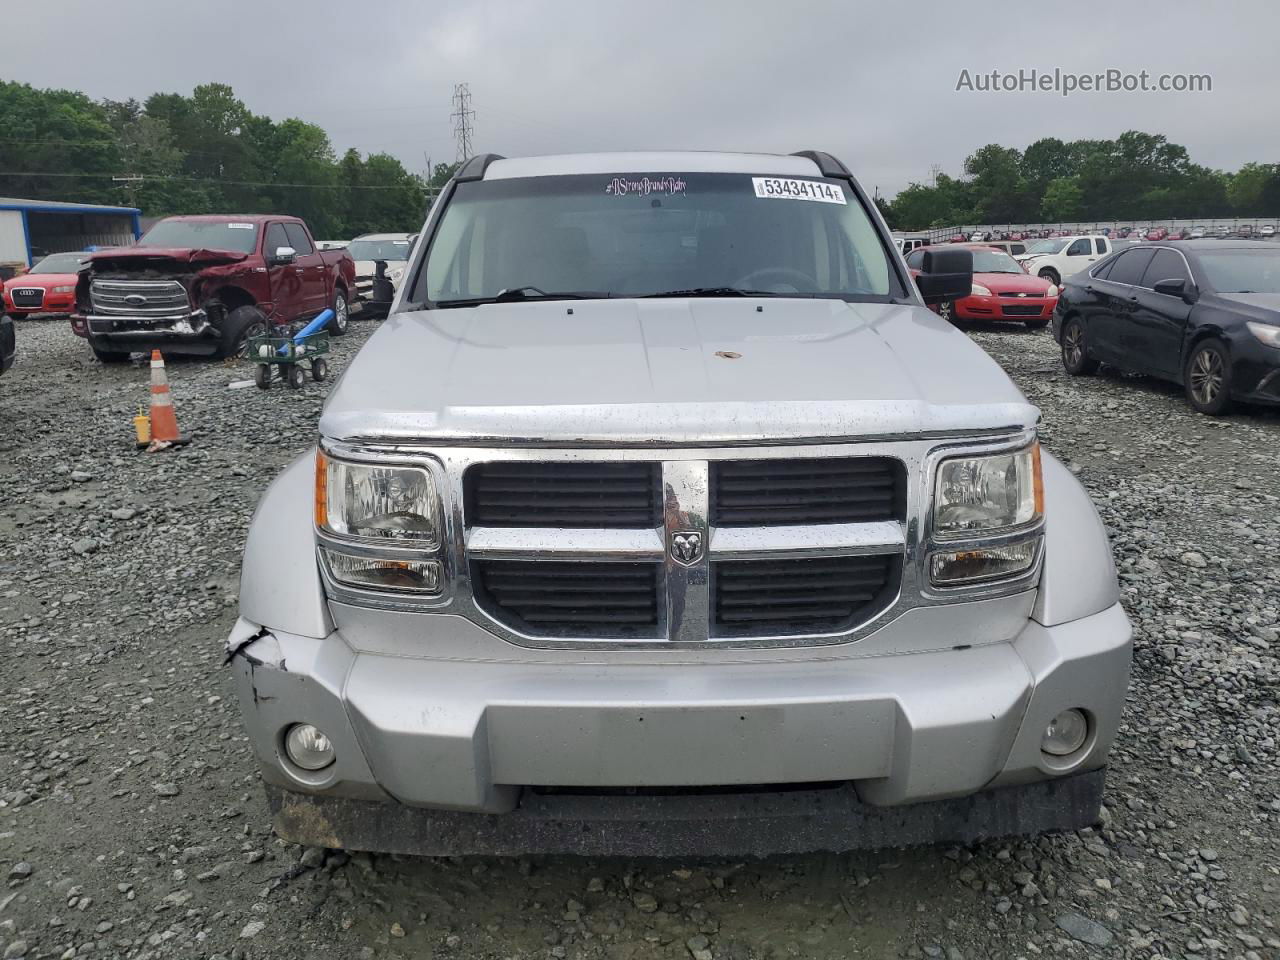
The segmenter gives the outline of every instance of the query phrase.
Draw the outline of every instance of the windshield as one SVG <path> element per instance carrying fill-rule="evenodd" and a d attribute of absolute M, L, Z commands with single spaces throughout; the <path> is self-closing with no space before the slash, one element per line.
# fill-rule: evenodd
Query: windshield
<path fill-rule="evenodd" d="M 1258 249 L 1225 251 L 1200 254 L 1198 258 L 1198 266 L 1202 269 L 1213 288 L 1219 293 L 1280 293 L 1280 250 Z"/>
<path fill-rule="evenodd" d="M 973 250 L 973 273 L 1011 273 L 1022 274 L 1026 272 L 1012 257 L 1005 253 L 991 250 Z"/>
<path fill-rule="evenodd" d="M 34 265 L 28 272 L 32 274 L 76 274 L 87 259 L 87 255 L 83 253 L 61 253 L 47 256 Z"/>
<path fill-rule="evenodd" d="M 138 246 L 195 249 L 206 249 L 229 250 L 251 254 L 256 248 L 257 226 L 250 222 L 221 222 L 166 220 L 156 224 L 138 242 Z"/>
<path fill-rule="evenodd" d="M 1066 246 L 1069 241 L 1061 239 L 1044 239 L 1034 244 L 1026 250 L 1028 254 L 1056 254 L 1061 252 Z"/>
<path fill-rule="evenodd" d="M 364 240 L 358 239 L 351 241 L 347 248 L 353 259 L 359 261 L 374 261 L 378 260 L 397 261 L 406 261 L 412 249 L 408 239 L 384 240 Z"/>
<path fill-rule="evenodd" d="M 847 186 L 835 180 L 674 173 L 576 175 L 458 183 L 437 230 L 412 299 L 444 305 L 496 298 L 499 294 L 550 297 L 555 294 L 631 297 L 650 295 L 729 295 L 746 290 L 781 296 L 888 297 L 893 282 L 886 251 L 867 213 Z"/>

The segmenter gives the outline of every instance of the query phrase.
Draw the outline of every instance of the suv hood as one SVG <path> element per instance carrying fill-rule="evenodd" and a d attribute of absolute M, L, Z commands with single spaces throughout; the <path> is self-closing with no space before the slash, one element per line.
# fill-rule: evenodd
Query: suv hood
<path fill-rule="evenodd" d="M 319 424 L 325 438 L 467 443 L 502 441 L 542 444 L 710 445 L 754 441 L 779 442 L 979 432 L 1030 427 L 1039 417 L 996 363 L 962 333 L 925 308 L 906 305 L 850 304 L 840 300 L 738 298 L 570 301 L 504 304 L 393 314 L 364 346 L 331 394 Z"/>

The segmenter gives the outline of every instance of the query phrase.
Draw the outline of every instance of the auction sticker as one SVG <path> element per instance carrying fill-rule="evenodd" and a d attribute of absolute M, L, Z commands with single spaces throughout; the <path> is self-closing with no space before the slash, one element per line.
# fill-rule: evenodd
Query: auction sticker
<path fill-rule="evenodd" d="M 816 201 L 845 205 L 847 202 L 842 189 L 835 185 L 819 181 L 762 177 L 752 177 L 756 198 L 773 198 Z"/>

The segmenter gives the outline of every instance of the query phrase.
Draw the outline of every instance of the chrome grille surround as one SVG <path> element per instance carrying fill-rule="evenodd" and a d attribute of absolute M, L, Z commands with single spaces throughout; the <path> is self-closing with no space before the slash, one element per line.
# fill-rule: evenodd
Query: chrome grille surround
<path fill-rule="evenodd" d="M 1023 448 L 1035 439 L 1034 430 L 1018 430 L 982 437 L 884 438 L 856 443 L 695 447 L 644 447 L 462 446 L 434 441 L 426 444 L 323 441 L 324 450 L 345 459 L 416 465 L 431 471 L 442 501 L 444 590 L 437 598 L 413 601 L 336 584 L 320 563 L 327 595 L 335 602 L 392 610 L 460 615 L 514 645 L 543 649 L 629 649 L 802 647 L 854 642 L 915 607 L 951 604 L 1023 593 L 1037 586 L 1043 561 L 1042 523 L 994 537 L 960 543 L 983 546 L 1037 539 L 1037 560 L 1027 574 L 1004 581 L 959 588 L 931 588 L 927 571 L 934 477 L 938 462 L 949 456 L 1004 452 Z M 865 619 L 835 633 L 778 633 L 774 635 L 715 636 L 712 626 L 710 566 L 719 560 L 879 555 L 901 558 L 901 572 L 895 593 Z M 891 457 L 902 461 L 906 474 L 906 521 L 790 526 L 716 528 L 708 523 L 709 463 L 718 460 L 823 458 L 857 456 Z M 658 621 L 652 635 L 625 639 L 586 636 L 554 637 L 527 634 L 498 618 L 478 600 L 471 584 L 470 561 L 480 559 L 545 561 L 603 560 L 660 563 Z M 617 462 L 632 459 L 660 463 L 664 504 L 663 525 L 653 529 L 616 529 L 529 527 L 469 527 L 464 512 L 464 475 L 471 465 L 501 461 Z M 670 541 L 674 531 L 701 533 L 704 548 L 698 561 L 689 565 L 673 559 Z"/>
<path fill-rule="evenodd" d="M 187 289 L 178 280 L 119 280 L 94 278 L 90 286 L 90 297 L 93 314 L 104 316 L 143 319 L 172 319 L 191 314 L 191 305 Z"/>

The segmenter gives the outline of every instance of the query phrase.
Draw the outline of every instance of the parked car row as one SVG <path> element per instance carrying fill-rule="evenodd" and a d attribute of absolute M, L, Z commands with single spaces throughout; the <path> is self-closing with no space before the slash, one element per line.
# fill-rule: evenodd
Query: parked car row
<path fill-rule="evenodd" d="M 1269 405 L 1280 404 L 1280 246 L 1198 239 L 1173 244 L 1166 241 L 1130 246 L 1098 261 L 1096 265 L 1067 279 L 1053 315 L 1053 335 L 1060 345 L 1064 367 L 1072 376 L 1093 374 L 1101 363 L 1181 384 L 1192 407 L 1211 416 L 1226 412 L 1236 400 Z"/>

